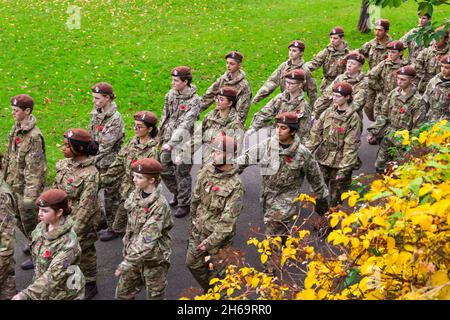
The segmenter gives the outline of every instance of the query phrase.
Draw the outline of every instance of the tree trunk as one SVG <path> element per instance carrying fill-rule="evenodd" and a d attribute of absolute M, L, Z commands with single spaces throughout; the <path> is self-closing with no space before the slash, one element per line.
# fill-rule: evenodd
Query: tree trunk
<path fill-rule="evenodd" d="M 369 33 L 371 29 L 370 28 L 370 21 L 369 8 L 369 4 L 368 0 L 362 0 L 358 25 L 358 30 L 362 33 Z"/>

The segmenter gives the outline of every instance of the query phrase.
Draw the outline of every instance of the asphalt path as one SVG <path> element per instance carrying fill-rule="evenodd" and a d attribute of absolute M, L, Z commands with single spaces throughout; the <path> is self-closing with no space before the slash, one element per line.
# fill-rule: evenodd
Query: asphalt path
<path fill-rule="evenodd" d="M 247 246 L 246 243 L 250 236 L 258 236 L 258 232 L 262 232 L 263 228 L 262 209 L 259 203 L 259 198 L 261 182 L 261 178 L 258 166 L 250 166 L 240 175 L 245 187 L 245 198 L 243 210 L 238 220 L 233 246 L 245 253 L 245 261 L 255 267 L 259 268 L 259 256 L 254 246 Z M 185 265 L 185 260 L 189 230 L 190 216 L 180 219 L 174 218 L 174 226 L 171 231 L 172 245 L 171 265 L 168 276 L 168 285 L 166 289 L 166 299 L 177 299 L 198 287 L 196 282 Z M 113 300 L 118 279 L 114 276 L 114 272 L 122 257 L 122 242 L 120 238 L 107 242 L 97 241 L 96 246 L 97 250 L 98 274 L 97 284 L 99 292 L 94 300 Z M 22 252 L 25 237 L 17 230 L 17 243 L 15 252 L 17 289 L 21 290 L 31 283 L 33 275 L 33 270 L 21 270 L 20 265 L 27 257 Z M 364 121 L 364 129 L 361 139 L 360 157 L 364 165 L 354 174 L 375 172 L 374 163 L 378 146 L 369 145 L 366 141 L 367 133 L 366 129 L 370 122 L 365 116 Z M 191 172 L 194 184 L 199 167 L 194 165 Z M 309 193 L 310 188 L 306 180 L 301 191 Z M 163 193 L 169 201 L 172 197 L 165 187 Z M 145 299 L 145 292 L 141 291 L 135 299 Z M 301 218 L 306 218 L 309 212 L 303 212 Z M 321 245 L 321 240 L 317 240 L 317 245 Z"/>

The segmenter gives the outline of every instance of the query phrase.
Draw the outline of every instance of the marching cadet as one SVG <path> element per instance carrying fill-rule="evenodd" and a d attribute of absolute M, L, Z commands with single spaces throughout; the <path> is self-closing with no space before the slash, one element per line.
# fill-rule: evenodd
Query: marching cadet
<path fill-rule="evenodd" d="M 360 116 L 355 108 L 351 106 L 352 100 L 352 86 L 345 82 L 339 82 L 333 85 L 333 106 L 324 111 L 319 118 L 314 124 L 311 130 L 311 138 L 306 145 L 310 151 L 314 154 L 321 168 L 325 182 L 328 186 L 330 191 L 330 205 L 335 206 L 341 203 L 341 194 L 350 188 L 352 177 L 352 171 L 359 168 L 360 164 L 358 153 L 361 142 L 360 138 L 362 131 L 363 124 Z"/>
<path fill-rule="evenodd" d="M 226 86 L 233 87 L 237 92 L 237 100 L 235 108 L 243 125 L 244 125 L 250 108 L 252 93 L 251 88 L 246 78 L 246 74 L 242 69 L 243 54 L 237 51 L 232 51 L 225 55 L 227 72 L 226 72 L 213 83 L 202 97 L 201 104 L 201 111 L 205 110 L 214 102 L 215 94 L 221 87 Z"/>
<path fill-rule="evenodd" d="M 431 23 L 431 14 L 427 13 L 423 15 L 418 11 L 418 15 L 419 19 L 418 22 L 418 26 L 412 29 L 405 34 L 400 40 L 408 49 L 408 64 L 413 64 L 418 55 L 420 51 L 422 51 L 425 47 L 423 43 L 419 45 L 416 41 L 411 38 L 413 34 L 419 32 L 419 30 L 423 29 Z"/>
<path fill-rule="evenodd" d="M 305 46 L 303 42 L 299 40 L 294 40 L 288 45 L 289 55 L 289 59 L 278 66 L 278 67 L 270 76 L 259 90 L 253 100 L 254 105 L 255 104 L 267 97 L 276 89 L 279 87 L 282 93 L 285 89 L 283 77 L 286 73 L 295 69 L 302 69 L 305 73 L 306 85 L 305 90 L 309 98 L 309 102 L 312 107 L 317 98 L 317 83 L 304 63 L 303 59 L 303 55 L 305 48 Z"/>
<path fill-rule="evenodd" d="M 56 175 L 55 182 L 53 186 L 66 192 L 69 204 L 72 209 L 71 216 L 73 223 L 73 229 L 76 233 L 82 251 L 79 265 L 85 277 L 86 284 L 85 289 L 85 299 L 90 301 L 98 292 L 96 283 L 97 275 L 97 257 L 95 243 L 98 238 L 96 228 L 101 215 L 98 200 L 98 193 L 100 180 L 100 176 L 94 162 L 98 151 L 98 143 L 94 141 L 88 131 L 79 128 L 75 128 L 67 131 L 64 135 L 64 146 L 62 150 L 65 159 L 57 162 L 56 167 Z"/>
<path fill-rule="evenodd" d="M 321 67 L 323 68 L 323 78 L 320 87 L 320 91 L 323 93 L 326 88 L 334 81 L 336 77 L 345 71 L 344 65 L 340 63 L 341 59 L 349 54 L 349 48 L 347 43 L 344 38 L 344 31 L 342 27 L 335 27 L 329 32 L 330 44 L 326 48 L 321 51 L 310 61 L 305 64 L 311 73 Z"/>
<path fill-rule="evenodd" d="M 375 38 L 370 41 L 365 43 L 359 50 L 360 53 L 363 54 L 368 61 L 369 66 L 369 70 L 373 68 L 385 59 L 387 50 L 387 44 L 392 41 L 391 37 L 388 34 L 390 23 L 387 19 L 376 20 L 374 30 Z M 373 112 L 376 98 L 376 92 L 369 88 L 366 103 L 364 107 L 364 110 L 367 116 L 370 121 L 374 121 L 375 119 Z"/>
<path fill-rule="evenodd" d="M 18 227 L 28 240 L 31 241 L 31 233 L 37 225 L 37 208 L 34 202 L 43 190 L 47 168 L 47 164 L 44 138 L 40 130 L 36 125 L 36 119 L 32 114 L 34 107 L 34 102 L 33 98 L 25 94 L 20 94 L 11 98 L 12 114 L 16 121 L 11 130 L 9 136 L 9 142 L 7 151 L 3 166 L 4 170 L 4 178 L 6 182 L 11 188 L 19 207 L 19 214 L 16 218 Z M 21 266 L 23 270 L 33 269 L 33 263 L 31 259 L 26 259 Z M 24 250 L 24 253 L 29 253 L 28 245 Z"/>
<path fill-rule="evenodd" d="M 419 127 L 425 116 L 426 111 L 424 106 L 420 104 L 421 97 L 413 83 L 416 72 L 413 66 L 406 66 L 396 70 L 398 87 L 391 91 L 383 105 L 380 113 L 377 117 L 376 121 L 372 126 L 368 128 L 369 134 L 367 138 L 369 143 L 376 139 L 381 139 L 380 147 L 375 162 L 375 168 L 378 173 L 383 173 L 387 162 L 393 159 L 388 149 L 397 146 L 393 134 L 398 130 L 412 130 Z"/>
<path fill-rule="evenodd" d="M 432 40 L 429 47 L 422 50 L 418 55 L 413 65 L 416 70 L 417 74 L 417 78 L 419 79 L 418 88 L 419 93 L 423 94 L 429 81 L 436 75 L 440 72 L 440 58 L 450 53 L 449 30 L 445 30 L 443 25 L 435 30 L 435 34 L 445 34 L 440 37 L 440 41 Z"/>
<path fill-rule="evenodd" d="M 380 111 L 382 105 L 388 95 L 396 86 L 396 80 L 395 71 L 408 64 L 403 58 L 404 44 L 400 41 L 393 41 L 388 43 L 387 48 L 387 58 L 371 69 L 368 73 L 368 85 L 371 90 L 375 91 L 376 97 L 373 113 L 375 118 L 376 118 Z"/>
<path fill-rule="evenodd" d="M 450 121 L 450 54 L 449 54 L 442 57 L 440 61 L 441 63 L 441 72 L 430 80 L 422 97 L 422 103 L 427 111 L 427 121 L 437 121 L 445 119 Z"/>
<path fill-rule="evenodd" d="M 317 197 L 316 202 L 316 212 L 323 217 L 328 209 L 328 191 L 318 164 L 307 148 L 301 144 L 300 139 L 296 133 L 299 128 L 297 113 L 286 112 L 276 115 L 276 135 L 263 141 L 247 150 L 236 160 L 238 164 L 244 167 L 259 163 L 262 168 L 261 172 L 263 185 L 260 200 L 264 214 L 265 234 L 271 236 L 279 236 L 286 235 L 291 218 L 298 213 L 298 206 L 291 201 L 298 196 L 305 176 L 312 187 Z"/>
<path fill-rule="evenodd" d="M 21 291 L 12 298 L 12 300 L 64 300 L 83 299 L 85 287 L 85 279 L 83 274 L 79 267 L 81 249 L 75 232 L 72 227 L 73 223 L 70 217 L 71 209 L 68 203 L 67 195 L 64 191 L 57 189 L 50 189 L 40 195 L 35 204 L 39 207 L 39 218 L 41 221 L 33 232 L 31 248 L 35 267 L 33 282 L 25 289 Z"/>
<path fill-rule="evenodd" d="M 326 89 L 316 102 L 313 112 L 314 118 L 317 120 L 324 111 L 332 105 L 333 101 L 333 89 L 336 83 L 342 82 L 346 82 L 352 86 L 352 108 L 358 112 L 362 119 L 362 110 L 366 101 L 368 86 L 368 79 L 362 71 L 362 67 L 365 61 L 364 56 L 357 51 L 352 51 L 340 62 L 346 65 L 346 71 L 342 74 L 337 76 L 335 80 Z"/>
<path fill-rule="evenodd" d="M 115 215 L 113 226 L 113 231 L 119 234 L 124 234 L 127 222 L 127 213 L 124 207 L 124 203 L 128 198 L 131 192 L 134 189 L 132 169 L 132 164 L 139 159 L 146 158 L 150 158 L 158 159 L 159 155 L 158 140 L 157 138 L 158 130 L 156 126 L 158 119 L 154 113 L 149 111 L 140 111 L 134 114 L 134 127 L 135 135 L 120 151 L 116 157 L 115 161 L 111 164 L 106 172 L 101 175 L 100 179 L 102 188 L 120 182 L 120 204 Z"/>
<path fill-rule="evenodd" d="M 128 212 L 128 220 L 125 235 L 123 239 L 123 260 L 116 269 L 115 276 L 119 277 L 116 293 L 116 299 L 134 299 L 136 294 L 145 286 L 147 300 L 164 299 L 165 291 L 167 284 L 167 275 L 170 264 L 171 246 L 171 240 L 169 232 L 173 225 L 170 207 L 161 192 L 160 177 L 162 166 L 156 159 L 148 158 L 139 160 L 132 164 L 133 180 L 136 187 L 125 203 L 125 208 Z"/>
<path fill-rule="evenodd" d="M 178 206 L 175 215 L 176 218 L 181 218 L 189 214 L 190 210 L 192 183 L 190 172 L 193 164 L 190 161 L 176 164 L 172 161 L 176 159 L 176 153 L 174 147 L 184 145 L 184 137 L 191 136 L 194 130 L 194 125 L 199 116 L 201 104 L 200 97 L 196 94 L 197 90 L 196 86 L 192 84 L 192 78 L 191 69 L 185 66 L 181 66 L 173 69 L 171 73 L 172 77 L 172 89 L 165 95 L 164 111 L 159 129 L 162 148 L 160 156 L 162 168 L 161 177 L 165 185 L 174 196 L 169 203 L 170 206 Z"/>
<path fill-rule="evenodd" d="M 91 119 L 89 127 L 89 132 L 95 141 L 99 143 L 99 151 L 95 158 L 95 164 L 100 174 L 105 173 L 109 167 L 114 161 L 121 147 L 125 134 L 124 123 L 118 109 L 117 105 L 114 101 L 116 97 L 110 84 L 105 82 L 101 82 L 92 86 L 92 92 L 94 108 L 91 115 Z M 107 229 L 100 232 L 100 241 L 108 241 L 119 237 L 113 230 L 114 216 L 120 203 L 119 185 L 115 184 L 104 189 L 104 210 Z"/>
<path fill-rule="evenodd" d="M 299 128 L 297 132 L 301 142 L 305 143 L 309 136 L 310 123 L 311 113 L 309 105 L 304 96 L 303 89 L 305 82 L 305 72 L 301 69 L 295 69 L 288 72 L 284 75 L 284 79 L 285 91 L 280 93 L 271 100 L 258 112 L 254 116 L 250 128 L 247 132 L 247 136 L 270 123 L 274 119 L 277 114 L 288 112 L 296 113 L 299 123 Z"/>
<path fill-rule="evenodd" d="M 15 233 L 17 209 L 17 204 L 12 192 L 0 174 L 0 300 L 9 300 L 16 294 L 15 273 L 14 249 L 15 245 Z M 0 154 L 0 173 L 2 169 L 3 154 Z"/>
<path fill-rule="evenodd" d="M 222 265 L 213 264 L 212 270 L 209 266 L 210 262 L 215 261 L 214 257 L 223 249 L 231 245 L 234 237 L 237 221 L 243 206 L 244 188 L 239 176 L 238 166 L 232 163 L 237 151 L 237 143 L 233 138 L 224 135 L 220 135 L 211 141 L 210 145 L 212 149 L 212 162 L 207 164 L 200 170 L 193 194 L 191 219 L 192 225 L 186 259 L 186 264 L 193 276 L 206 293 L 209 287 L 209 282 L 212 278 L 223 275 L 224 269 Z"/>

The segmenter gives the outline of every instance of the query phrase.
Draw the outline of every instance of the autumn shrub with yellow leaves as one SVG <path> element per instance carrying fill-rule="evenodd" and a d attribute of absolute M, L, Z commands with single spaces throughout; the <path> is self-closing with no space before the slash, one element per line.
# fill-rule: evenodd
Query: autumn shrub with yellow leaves
<path fill-rule="evenodd" d="M 250 266 L 228 265 L 225 278 L 211 280 L 212 289 L 194 299 L 450 299 L 450 285 L 449 274 L 450 252 L 450 126 L 445 120 L 434 124 L 426 124 L 416 132 L 400 131 L 396 133 L 405 156 L 381 179 L 373 181 L 367 193 L 361 194 L 356 191 L 349 191 L 341 196 L 346 200 L 350 210 L 337 210 L 329 214 L 330 224 L 333 229 L 322 246 L 327 246 L 330 250 L 322 253 L 310 243 L 310 231 L 296 229 L 283 241 L 280 237 L 260 239 L 252 238 L 247 243 L 258 248 L 262 264 L 269 259 L 276 260 L 278 271 L 276 275 L 266 274 Z M 314 199 L 301 194 L 296 201 L 315 203 Z"/>

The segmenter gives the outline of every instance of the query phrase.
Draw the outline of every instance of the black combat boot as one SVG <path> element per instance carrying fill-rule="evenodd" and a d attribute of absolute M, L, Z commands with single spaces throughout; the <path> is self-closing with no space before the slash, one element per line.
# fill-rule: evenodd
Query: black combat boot
<path fill-rule="evenodd" d="M 25 255 L 30 255 L 31 253 L 30 249 L 30 245 L 28 243 L 24 245 L 22 249 L 22 250 Z"/>
<path fill-rule="evenodd" d="M 85 295 L 84 300 L 91 300 L 94 296 L 98 294 L 98 289 L 95 281 L 93 282 L 86 283 L 85 288 Z"/>
<path fill-rule="evenodd" d="M 120 236 L 115 232 L 113 231 L 108 229 L 108 230 L 102 233 L 99 238 L 100 238 L 101 241 L 106 242 L 115 239 Z"/>
<path fill-rule="evenodd" d="M 169 201 L 169 205 L 172 207 L 174 207 L 178 205 L 177 195 L 176 197 L 175 195 L 171 201 Z"/>
<path fill-rule="evenodd" d="M 189 205 L 187 206 L 179 206 L 177 209 L 177 210 L 174 215 L 175 215 L 176 218 L 182 218 L 189 214 L 190 212 L 190 207 Z"/>
<path fill-rule="evenodd" d="M 34 265 L 32 260 L 30 259 L 32 258 L 28 258 L 28 259 L 24 261 L 21 265 L 21 268 L 24 270 L 29 270 L 34 269 Z"/>

